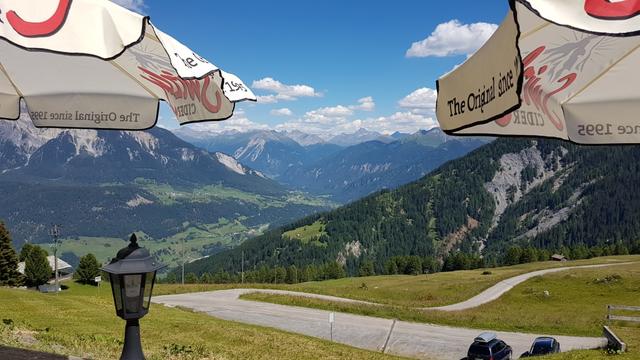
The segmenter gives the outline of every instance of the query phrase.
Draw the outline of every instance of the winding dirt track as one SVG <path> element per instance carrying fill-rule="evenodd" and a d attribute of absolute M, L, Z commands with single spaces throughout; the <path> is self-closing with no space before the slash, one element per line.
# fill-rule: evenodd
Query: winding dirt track
<path fill-rule="evenodd" d="M 340 313 L 336 314 L 332 335 L 329 323 L 329 311 L 242 300 L 238 298 L 243 294 L 259 292 L 309 297 L 332 301 L 372 304 L 366 302 L 321 295 L 274 290 L 235 289 L 229 290 L 155 297 L 153 302 L 171 306 L 185 307 L 222 319 L 275 328 L 314 337 L 333 340 L 340 343 L 360 348 L 420 359 L 460 359 L 465 357 L 469 344 L 482 330 L 412 323 L 372 317 Z M 625 265 L 630 263 L 610 264 L 557 268 L 537 271 L 521 275 L 502 281 L 469 300 L 456 304 L 435 308 L 427 308 L 424 310 L 457 311 L 473 308 L 497 299 L 517 285 L 536 276 L 565 271 Z M 563 351 L 598 348 L 606 345 L 606 340 L 602 338 L 554 336 L 561 342 Z M 535 337 L 550 334 L 529 334 L 505 332 L 498 332 L 499 337 L 504 340 L 514 348 L 514 359 L 527 350 Z"/>
<path fill-rule="evenodd" d="M 536 271 L 524 274 L 507 279 L 500 282 L 479 294 L 468 300 L 455 304 L 440 307 L 428 308 L 423 308 L 426 310 L 437 310 L 450 312 L 471 309 L 496 300 L 516 286 L 532 278 L 548 274 L 573 270 L 590 269 L 626 265 L 633 264 L 633 262 L 627 262 L 625 263 L 619 263 L 592 265 L 547 269 Z"/>

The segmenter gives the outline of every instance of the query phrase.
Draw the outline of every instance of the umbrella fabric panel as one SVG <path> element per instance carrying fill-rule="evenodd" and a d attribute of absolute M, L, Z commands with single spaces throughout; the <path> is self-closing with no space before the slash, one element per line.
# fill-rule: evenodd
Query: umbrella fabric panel
<path fill-rule="evenodd" d="M 236 102 L 247 100 L 256 100 L 255 96 L 245 84 L 238 77 L 233 74 L 225 72 L 170 36 L 154 27 L 147 31 L 145 40 L 150 39 L 157 41 L 162 45 L 163 54 L 168 54 L 171 65 L 183 79 L 190 79 L 201 78 L 216 71 L 220 71 L 224 85 L 218 84 L 222 89 L 229 101 Z M 163 62 L 165 69 L 169 67 Z"/>
<path fill-rule="evenodd" d="M 111 63 L 97 58 L 84 56 L 67 56 L 53 53 L 28 51 L 14 46 L 6 42 L 0 42 L 0 60 L 18 91 L 24 99 L 34 124 L 39 127 L 99 128 L 112 129 L 144 129 L 152 127 L 156 122 L 158 106 L 158 98 L 147 91 L 136 81 Z M 19 105 L 16 100 L 14 107 Z"/>
<path fill-rule="evenodd" d="M 11 119 L 17 119 L 20 114 L 19 101 L 20 97 L 11 83 L 5 74 L 4 69 L 0 62 L 0 118 Z"/>
<path fill-rule="evenodd" d="M 519 103 L 517 88 L 521 69 L 519 52 L 516 46 L 517 40 L 517 25 L 511 11 L 501 25 L 488 42 L 472 57 L 453 71 L 443 76 L 438 82 L 437 116 L 443 130 L 450 131 L 461 128 L 474 123 L 480 119 L 489 119 L 504 115 L 507 110 L 516 107 Z"/>
<path fill-rule="evenodd" d="M 640 46 L 640 37 L 603 36 L 579 31 L 543 20 L 519 3 L 516 7 L 521 32 L 518 44 L 522 56 L 523 74 L 521 93 L 521 105 L 517 110 L 502 117 L 496 112 L 477 113 L 466 120 L 467 127 L 452 130 L 445 127 L 451 122 L 447 114 L 437 113 L 442 126 L 451 133 L 462 135 L 493 135 L 538 136 L 558 138 L 586 144 L 634 143 L 640 140 L 634 124 L 640 111 L 640 93 L 633 64 L 638 62 L 637 50 Z M 466 63 L 471 63 L 474 58 L 490 62 L 497 58 L 495 54 L 482 56 L 480 52 Z M 468 73 L 481 72 L 484 66 L 480 60 L 473 68 L 464 68 Z M 445 89 L 449 87 L 450 74 L 440 79 L 440 88 Z M 494 36 L 485 47 L 496 40 Z M 508 105 L 503 105 L 501 109 L 508 110 Z M 445 99 L 439 99 L 439 107 Z"/>
<path fill-rule="evenodd" d="M 0 0 L 0 87 L 0 118 L 13 119 L 18 118 L 19 98 L 24 99 L 35 125 L 42 127 L 87 128 L 138 130 L 150 128 L 157 122 L 159 100 L 168 102 L 180 123 L 228 119 L 233 114 L 235 101 L 256 100 L 255 96 L 237 76 L 225 72 L 170 36 L 154 28 L 147 18 L 105 0 Z"/>
<path fill-rule="evenodd" d="M 225 80 L 222 76 L 222 72 L 213 65 L 208 63 L 203 58 L 199 63 L 200 68 L 198 72 L 205 72 L 205 76 L 201 78 L 183 78 L 174 67 L 165 47 L 156 34 L 161 33 L 150 26 L 143 41 L 129 48 L 119 57 L 113 61 L 122 71 L 126 73 L 147 91 L 152 93 L 157 98 L 168 102 L 180 124 L 200 121 L 225 119 L 233 115 L 234 105 L 225 94 L 222 88 Z M 247 99 L 246 95 L 240 95 L 239 99 Z"/>
<path fill-rule="evenodd" d="M 124 48 L 138 41 L 141 37 L 145 23 L 144 17 L 106 0 L 0 0 L 0 36 L 22 47 L 33 49 L 42 49 L 71 54 L 89 54 L 106 59 L 114 57 L 121 53 Z"/>
<path fill-rule="evenodd" d="M 640 85 L 640 73 L 636 70 L 640 60 L 640 51 L 636 48 L 640 47 L 640 41 L 637 41 L 636 47 L 613 67 L 592 81 L 585 89 L 570 100 L 564 107 L 564 111 L 567 123 L 574 125 L 569 128 L 569 138 L 573 141 L 588 144 L 627 143 L 640 143 Z"/>
<path fill-rule="evenodd" d="M 0 76 L 0 92 L 8 95 L 0 97 L 7 112 L 0 114 L 3 118 L 17 118 L 16 112 L 19 107 L 19 94 L 23 96 L 35 125 L 41 127 L 95 128 L 111 129 L 146 129 L 155 125 L 158 113 L 158 100 L 167 101 L 181 124 L 193 122 L 226 119 L 233 114 L 234 104 L 229 97 L 235 101 L 251 98 L 252 94 L 239 78 L 231 74 L 223 72 L 213 65 L 208 66 L 202 59 L 200 71 L 212 70 L 202 78 L 183 79 L 173 66 L 167 51 L 153 27 L 147 27 L 144 39 L 125 50 L 119 57 L 107 61 L 91 56 L 70 56 L 51 52 L 29 51 L 15 46 L 5 41 L 0 41 L 0 62 L 11 79 Z"/>
<path fill-rule="evenodd" d="M 588 32 L 603 34 L 626 35 L 637 34 L 640 30 L 640 0 L 519 0 L 538 13 L 543 18 L 551 22 Z"/>

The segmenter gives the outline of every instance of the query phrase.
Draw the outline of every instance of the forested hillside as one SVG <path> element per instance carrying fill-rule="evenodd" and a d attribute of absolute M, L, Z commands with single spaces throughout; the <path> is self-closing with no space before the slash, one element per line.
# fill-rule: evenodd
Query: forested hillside
<path fill-rule="evenodd" d="M 243 251 L 246 269 L 295 265 L 298 269 L 311 264 L 320 265 L 335 262 L 343 266 L 349 275 L 357 275 L 363 268 L 372 267 L 376 274 L 388 272 L 391 257 L 412 256 L 433 267 L 449 266 L 458 258 L 468 266 L 504 264 L 510 261 L 507 254 L 510 249 L 534 249 L 535 256 L 561 252 L 568 256 L 592 251 L 604 253 L 640 250 L 640 194 L 635 190 L 640 182 L 640 147 L 630 146 L 608 147 L 582 147 L 559 141 L 544 140 L 501 139 L 483 147 L 462 158 L 451 162 L 418 181 L 393 191 L 383 191 L 331 212 L 310 217 L 248 241 L 234 250 L 188 265 L 188 270 L 198 274 L 226 271 L 232 274 L 240 270 Z"/>

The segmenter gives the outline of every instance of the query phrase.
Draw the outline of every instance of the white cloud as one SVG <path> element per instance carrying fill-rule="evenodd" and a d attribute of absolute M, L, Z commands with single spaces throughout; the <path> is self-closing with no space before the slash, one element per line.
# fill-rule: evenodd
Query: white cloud
<path fill-rule="evenodd" d="M 452 20 L 445 23 L 439 24 L 429 37 L 419 42 L 414 42 L 406 54 L 407 57 L 443 57 L 455 55 L 466 55 L 468 56 L 476 51 L 488 40 L 498 27 L 496 24 L 483 23 L 463 24 L 458 20 Z"/>
<path fill-rule="evenodd" d="M 307 123 L 319 123 L 326 124 L 344 120 L 354 115 L 356 111 L 373 111 L 375 108 L 375 103 L 372 96 L 358 99 L 358 104 L 349 106 L 339 105 L 331 107 L 327 107 L 321 108 L 307 112 L 302 120 Z"/>
<path fill-rule="evenodd" d="M 364 128 L 386 134 L 390 134 L 398 131 L 406 133 L 412 133 L 423 129 L 427 130 L 432 128 L 438 126 L 437 122 L 433 117 L 415 113 L 413 112 L 397 112 L 391 115 L 354 121 L 351 125 L 351 129 L 355 129 Z"/>
<path fill-rule="evenodd" d="M 262 90 L 274 93 L 270 95 L 258 96 L 258 103 L 276 103 L 280 101 L 291 101 L 296 100 L 301 97 L 320 97 L 323 95 L 317 92 L 313 87 L 306 85 L 286 85 L 272 78 L 268 77 L 253 82 L 252 88 L 259 90 Z"/>
<path fill-rule="evenodd" d="M 292 116 L 293 114 L 293 113 L 290 109 L 286 108 L 280 108 L 282 109 L 277 109 L 271 110 L 270 114 L 276 116 Z"/>
<path fill-rule="evenodd" d="M 353 115 L 353 110 L 348 107 L 343 106 L 339 104 L 338 106 L 322 108 L 308 112 L 304 115 L 307 117 L 316 117 L 339 118 L 347 117 Z"/>
<path fill-rule="evenodd" d="M 196 123 L 185 125 L 195 131 L 202 132 L 217 133 L 235 130 L 235 131 L 244 132 L 251 130 L 269 130 L 269 125 L 257 123 L 248 119 L 244 111 L 240 110 L 236 110 L 236 111 L 232 118 L 224 121 Z"/>
<path fill-rule="evenodd" d="M 307 117 L 277 125 L 274 129 L 282 131 L 288 131 L 297 130 L 326 138 L 343 133 L 352 133 L 362 128 L 369 130 L 387 134 L 393 133 L 397 131 L 409 133 L 413 133 L 422 129 L 430 129 L 437 126 L 437 122 L 433 117 L 420 114 L 408 111 L 410 112 L 398 112 L 392 115 L 373 118 L 359 119 L 354 120 L 343 118 L 311 118 Z"/>
<path fill-rule="evenodd" d="M 430 129 L 437 125 L 434 115 L 411 108 L 406 111 L 397 112 L 388 116 L 356 118 L 357 111 L 372 111 L 376 107 L 372 97 L 366 97 L 359 100 L 357 105 L 346 106 L 342 105 L 321 108 L 306 112 L 302 117 L 290 118 L 277 125 L 269 125 L 251 121 L 242 109 L 238 109 L 233 117 L 227 121 L 198 123 L 187 125 L 195 131 L 217 133 L 233 130 L 244 132 L 251 130 L 266 130 L 289 131 L 297 130 L 327 139 L 338 134 L 355 132 L 362 128 L 387 134 L 398 131 L 412 133 L 422 129 Z M 293 112 L 289 108 L 272 109 L 271 114 L 275 116 L 293 116 Z M 419 89 L 402 100 L 418 98 L 423 91 Z M 414 103 L 410 103 L 416 106 L 421 105 L 416 99 Z"/>
<path fill-rule="evenodd" d="M 433 113 L 435 110 L 437 98 L 437 91 L 429 88 L 421 88 L 416 90 L 399 101 L 398 105 L 404 109 L 408 109 L 414 112 L 420 112 Z"/>
<path fill-rule="evenodd" d="M 142 12 L 143 10 L 146 6 L 144 2 L 144 0 L 110 0 L 117 4 L 136 12 Z"/>
<path fill-rule="evenodd" d="M 375 103 L 373 99 L 374 98 L 370 96 L 368 97 L 362 98 L 358 100 L 358 105 L 351 106 L 350 108 L 354 110 L 369 111 L 373 111 L 375 108 Z"/>

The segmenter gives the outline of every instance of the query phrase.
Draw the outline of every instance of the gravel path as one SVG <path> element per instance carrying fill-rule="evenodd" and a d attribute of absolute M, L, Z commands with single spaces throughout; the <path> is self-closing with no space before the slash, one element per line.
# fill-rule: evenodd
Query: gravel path
<path fill-rule="evenodd" d="M 336 313 L 332 336 L 328 311 L 241 300 L 240 295 L 256 291 L 244 289 L 229 290 L 201 293 L 161 296 L 156 297 L 152 301 L 169 306 L 178 306 L 192 309 L 221 319 L 268 327 L 328 340 L 332 338 L 336 342 L 364 349 L 420 359 L 458 360 L 464 358 L 471 340 L 483 330 L 458 328 L 425 324 L 421 324 L 342 313 Z M 593 338 L 556 336 L 562 345 L 563 351 L 598 348 L 607 344 L 604 338 Z M 514 358 L 528 350 L 535 337 L 543 335 L 502 332 L 498 332 L 498 336 L 514 348 Z"/>
<path fill-rule="evenodd" d="M 341 313 L 335 314 L 335 321 L 332 332 L 329 322 L 329 311 L 242 300 L 238 298 L 245 293 L 265 293 L 308 297 L 331 301 L 372 305 L 380 305 L 374 303 L 323 295 L 277 290 L 253 289 L 235 289 L 214 292 L 159 296 L 152 301 L 172 307 L 177 306 L 189 308 L 221 319 L 274 328 L 324 339 L 332 339 L 336 342 L 360 348 L 420 359 L 461 359 L 465 357 L 469 344 L 482 330 L 412 323 L 372 317 Z M 521 283 L 537 276 L 566 271 L 599 268 L 632 264 L 632 262 L 556 268 L 537 271 L 513 277 L 500 282 L 469 300 L 456 304 L 432 308 L 423 308 L 423 310 L 456 311 L 471 309 L 495 300 Z M 555 336 L 561 344 L 563 351 L 600 348 L 606 345 L 606 340 L 602 338 Z M 512 346 L 515 358 L 529 349 L 531 343 L 537 337 L 549 334 L 529 334 L 505 332 L 498 332 L 498 336 Z"/>

